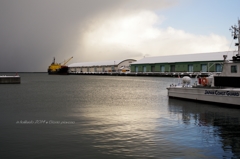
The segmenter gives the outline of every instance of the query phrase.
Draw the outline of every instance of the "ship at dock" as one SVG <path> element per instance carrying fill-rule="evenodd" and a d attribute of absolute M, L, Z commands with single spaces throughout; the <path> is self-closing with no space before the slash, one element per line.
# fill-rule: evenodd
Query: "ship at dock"
<path fill-rule="evenodd" d="M 193 100 L 218 103 L 230 105 L 235 105 L 240 106 L 240 44 L 239 46 L 240 40 L 240 20 L 238 20 L 238 26 L 236 25 L 231 27 L 233 39 L 238 39 L 238 42 L 234 45 L 238 47 L 238 53 L 232 57 L 232 60 L 227 60 L 227 55 L 223 55 L 223 71 L 219 74 L 214 74 L 207 77 L 200 78 L 196 77 L 194 84 L 191 84 L 191 78 L 186 76 L 182 78 L 182 82 L 180 81 L 167 87 L 169 97 L 181 98 L 189 100 Z"/>
<path fill-rule="evenodd" d="M 69 58 L 65 63 L 64 61 L 62 65 L 62 63 L 57 63 L 55 62 L 55 58 L 54 56 L 53 61 L 49 67 L 48 68 L 48 74 L 51 75 L 67 75 L 69 74 L 68 67 L 66 64 L 74 57 Z"/>

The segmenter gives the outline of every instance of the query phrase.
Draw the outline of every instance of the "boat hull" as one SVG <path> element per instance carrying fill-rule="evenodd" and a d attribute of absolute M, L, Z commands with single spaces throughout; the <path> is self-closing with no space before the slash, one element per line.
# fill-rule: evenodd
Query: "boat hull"
<path fill-rule="evenodd" d="M 228 88 L 223 89 L 205 88 L 201 88 L 183 87 L 168 87 L 168 96 L 171 97 L 181 98 L 193 100 L 201 101 L 218 103 L 236 105 L 240 105 L 240 89 Z"/>
<path fill-rule="evenodd" d="M 62 67 L 62 68 L 55 70 L 54 71 L 50 69 L 48 69 L 48 74 L 51 75 L 68 75 L 69 74 L 68 69 L 68 67 Z"/>

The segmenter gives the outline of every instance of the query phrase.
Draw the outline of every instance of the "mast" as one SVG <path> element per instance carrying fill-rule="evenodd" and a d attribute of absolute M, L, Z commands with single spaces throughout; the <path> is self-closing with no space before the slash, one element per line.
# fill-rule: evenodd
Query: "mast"
<path fill-rule="evenodd" d="M 231 29 L 232 33 L 233 39 L 238 39 L 238 43 L 235 43 L 235 46 L 238 46 L 238 54 L 235 56 L 240 56 L 240 44 L 239 46 L 240 42 L 240 20 L 238 20 L 238 27 L 237 25 L 231 26 L 230 31 Z"/>
<path fill-rule="evenodd" d="M 52 64 L 55 64 L 55 58 L 54 56 Z"/>
<path fill-rule="evenodd" d="M 238 32 L 238 56 L 240 56 L 240 20 L 238 20 L 238 27 L 239 25 Z"/>

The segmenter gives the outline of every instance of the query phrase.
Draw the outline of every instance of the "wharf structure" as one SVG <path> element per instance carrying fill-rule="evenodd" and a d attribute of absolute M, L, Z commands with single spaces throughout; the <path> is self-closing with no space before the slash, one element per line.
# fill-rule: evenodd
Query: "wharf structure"
<path fill-rule="evenodd" d="M 107 74 L 126 73 L 130 71 L 130 64 L 137 61 L 133 59 L 126 59 L 124 60 L 113 60 L 109 61 L 91 62 L 83 62 L 70 64 L 68 67 L 69 67 L 69 73 L 72 74 Z"/>
<path fill-rule="evenodd" d="M 207 76 L 213 72 L 218 73 L 222 72 L 223 64 L 223 55 L 228 55 L 228 56 L 227 60 L 231 60 L 231 57 L 235 55 L 238 51 L 226 51 L 224 52 L 216 52 L 206 53 L 188 54 L 180 55 L 162 56 L 150 57 L 146 57 L 131 64 L 131 73 L 134 73 L 138 75 L 142 75 L 163 76 L 184 76 L 186 75 L 191 76 L 195 76 L 200 74 L 203 76 Z"/>
<path fill-rule="evenodd" d="M 211 74 L 216 73 L 221 73 L 223 66 L 223 55 L 228 55 L 226 60 L 231 60 L 231 57 L 235 55 L 238 51 L 225 51 L 223 52 L 215 52 L 203 53 L 189 54 L 175 55 L 165 56 L 145 57 L 137 61 L 133 59 L 120 60 L 110 61 L 94 62 L 90 62 L 74 63 L 69 65 L 69 74 L 80 75 L 117 75 L 138 76 L 145 76 L 168 77 L 177 77 L 188 76 L 192 77 L 199 76 L 205 77 Z"/>

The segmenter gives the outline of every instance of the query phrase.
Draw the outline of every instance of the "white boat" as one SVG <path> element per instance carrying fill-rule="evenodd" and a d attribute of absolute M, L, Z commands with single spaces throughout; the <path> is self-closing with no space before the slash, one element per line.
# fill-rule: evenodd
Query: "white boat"
<path fill-rule="evenodd" d="M 240 45 L 239 47 L 240 39 L 240 20 L 238 20 L 238 27 L 237 25 L 231 27 L 233 39 L 238 39 L 238 43 L 234 44 L 238 47 L 238 53 L 232 57 L 232 60 L 227 60 L 227 55 L 223 55 L 223 71 L 219 74 L 214 74 L 208 77 L 198 78 L 197 76 L 194 84 L 191 84 L 191 78 L 186 76 L 180 79 L 182 80 L 176 84 L 172 84 L 167 88 L 169 97 L 183 98 L 186 99 L 203 101 L 210 102 L 227 104 L 236 105 L 240 105 Z"/>

